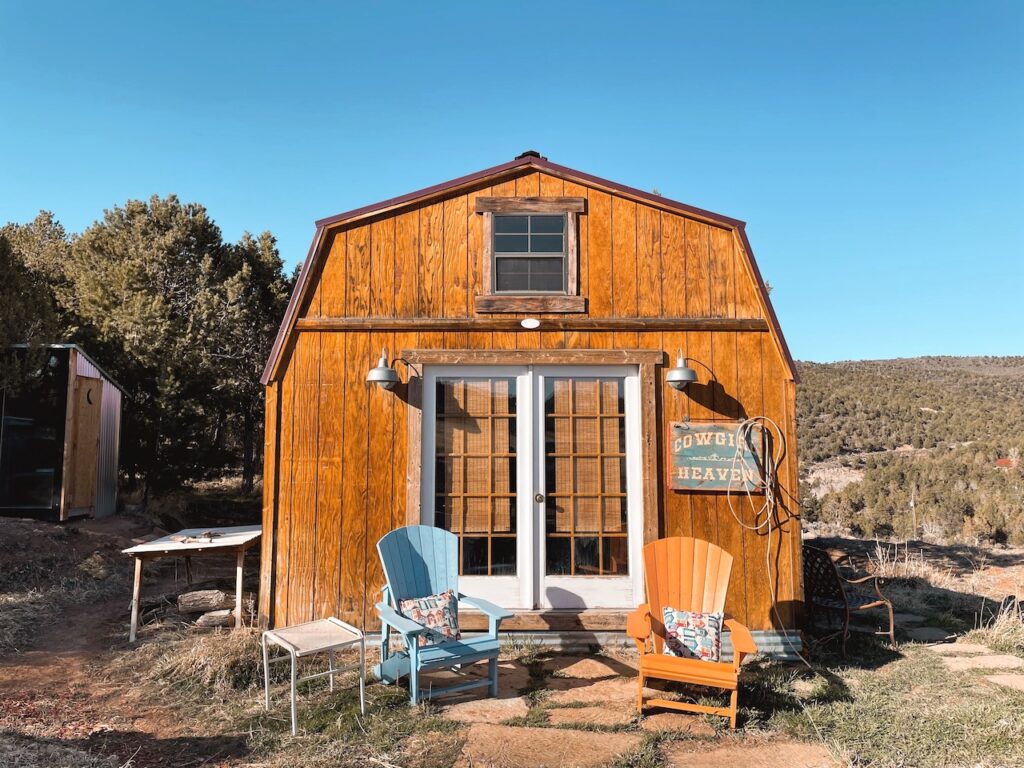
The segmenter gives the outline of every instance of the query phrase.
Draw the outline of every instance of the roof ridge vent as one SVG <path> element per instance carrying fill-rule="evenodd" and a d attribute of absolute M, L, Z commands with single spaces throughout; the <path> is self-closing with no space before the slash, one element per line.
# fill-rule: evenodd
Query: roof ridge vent
<path fill-rule="evenodd" d="M 537 158 L 543 160 L 547 160 L 547 158 L 541 155 L 538 151 L 534 150 L 527 150 L 516 156 L 515 160 L 521 159 L 527 157 L 532 157 Z"/>

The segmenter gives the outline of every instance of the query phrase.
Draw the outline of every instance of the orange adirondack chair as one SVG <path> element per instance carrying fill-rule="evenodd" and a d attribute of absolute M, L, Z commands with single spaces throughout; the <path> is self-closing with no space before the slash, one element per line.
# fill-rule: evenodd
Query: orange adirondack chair
<path fill-rule="evenodd" d="M 733 659 L 731 663 L 690 659 L 663 654 L 665 631 L 662 609 L 667 606 L 677 610 L 711 612 L 722 612 L 724 608 L 733 558 L 728 552 L 709 542 L 688 537 L 671 537 L 647 544 L 643 549 L 647 601 L 630 614 L 627 621 L 627 633 L 635 639 L 640 655 L 637 707 L 641 714 L 645 703 L 643 694 L 646 679 L 654 678 L 722 689 L 731 692 L 729 707 L 714 707 L 653 698 L 645 702 L 650 705 L 692 712 L 722 715 L 729 718 L 731 729 L 736 727 L 739 670 L 743 657 L 758 650 L 749 630 L 735 619 L 725 617 L 724 626 L 731 634 Z"/>

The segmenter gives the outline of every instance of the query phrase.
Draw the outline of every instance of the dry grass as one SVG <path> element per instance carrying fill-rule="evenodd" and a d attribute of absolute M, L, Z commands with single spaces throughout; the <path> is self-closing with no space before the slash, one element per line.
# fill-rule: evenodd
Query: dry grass
<path fill-rule="evenodd" d="M 404 687 L 367 685 L 367 715 L 358 713 L 358 688 L 354 673 L 339 677 L 334 692 L 329 692 L 326 679 L 300 684 L 299 735 L 291 737 L 286 690 L 289 664 L 272 665 L 272 709 L 267 713 L 263 707 L 261 647 L 257 630 L 232 631 L 226 630 L 202 634 L 189 630 L 157 635 L 130 652 L 113 659 L 104 672 L 139 680 L 139 690 L 174 706 L 179 715 L 202 723 L 210 734 L 244 735 L 251 751 L 249 760 L 261 766 L 304 767 L 387 765 L 437 768 L 451 765 L 461 748 L 460 729 L 453 722 L 439 718 L 431 706 L 411 708 Z M 324 659 L 300 660 L 300 675 L 322 670 Z"/>
<path fill-rule="evenodd" d="M 231 631 L 220 630 L 201 634 L 194 631 L 180 631 L 160 637 L 159 641 L 145 643 L 132 653 L 122 658 L 140 679 L 168 693 L 177 693 L 187 698 L 207 699 L 212 696 L 224 697 L 231 694 L 258 690 L 262 686 L 261 667 L 261 649 L 258 632 L 254 630 Z"/>
<path fill-rule="evenodd" d="M 127 571 L 119 567 L 111 551 L 92 551 L 86 555 L 82 550 L 92 545 L 81 540 L 73 529 L 26 521 L 0 519 L 0 539 L 20 543 L 0 553 L 0 656 L 28 648 L 39 627 L 50 624 L 69 606 L 98 602 L 128 588 Z"/>
<path fill-rule="evenodd" d="M 113 763 L 108 759 L 95 756 L 81 750 L 64 745 L 57 741 L 34 738 L 11 732 L 0 732 L 0 765 L 12 768 L 118 768 L 119 763 Z"/>
<path fill-rule="evenodd" d="M 875 638 L 856 635 L 851 639 L 849 660 L 817 656 L 814 668 L 819 677 L 807 669 L 782 668 L 774 664 L 753 668 L 747 682 L 748 726 L 823 743 L 840 761 L 856 766 L 944 768 L 958 766 L 978 768 L 1024 764 L 1024 694 L 988 684 L 979 675 L 951 672 L 931 650 L 908 643 L 895 652 L 889 651 Z M 868 570 L 886 579 L 882 591 L 892 599 L 897 610 L 921 614 L 925 623 L 964 632 L 976 624 L 975 616 L 982 614 L 983 581 L 1003 575 L 998 569 L 989 569 L 983 556 L 965 562 L 963 553 L 926 552 L 877 542 L 868 559 Z M 1007 608 L 966 638 L 1004 652 L 1024 654 L 1024 625 L 1019 614 Z"/>
<path fill-rule="evenodd" d="M 986 615 L 986 596 L 1005 595 L 1005 567 L 991 566 L 984 552 L 967 553 L 960 551 L 945 556 L 941 551 L 928 555 L 923 550 L 912 551 L 907 544 L 888 544 L 875 542 L 874 551 L 868 555 L 868 570 L 884 578 L 883 591 L 893 602 L 897 611 L 907 611 L 925 616 L 925 622 L 958 633 L 969 631 L 979 625 L 979 617 Z"/>
<path fill-rule="evenodd" d="M 904 544 L 902 551 L 899 544 L 883 544 L 876 541 L 874 554 L 869 556 L 870 569 L 872 573 L 891 580 L 917 580 L 933 587 L 947 589 L 953 586 L 959 580 L 952 568 L 941 568 L 925 558 L 923 551 L 911 552 L 908 544 Z"/>
<path fill-rule="evenodd" d="M 757 709 L 769 705 L 752 719 L 755 725 L 761 717 L 764 728 L 792 737 L 821 742 L 842 760 L 856 766 L 939 768 L 965 767 L 982 768 L 1024 764 L 1024 694 L 975 683 L 970 674 L 949 672 L 938 657 L 923 648 L 912 648 L 903 657 L 872 670 L 847 667 L 818 668 L 826 677 L 816 678 L 799 695 L 783 676 L 758 674 L 746 684 L 752 687 L 746 700 Z"/>
<path fill-rule="evenodd" d="M 994 650 L 1019 656 L 1024 657 L 1024 614 L 1022 614 L 1020 604 L 1012 602 L 1006 602 L 994 616 L 984 622 L 982 626 L 968 633 L 965 639 L 986 645 Z"/>

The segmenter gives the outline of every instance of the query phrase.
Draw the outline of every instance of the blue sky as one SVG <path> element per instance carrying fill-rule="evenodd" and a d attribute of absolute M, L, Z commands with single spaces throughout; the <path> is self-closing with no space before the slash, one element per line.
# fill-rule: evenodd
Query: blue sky
<path fill-rule="evenodd" d="M 45 208 L 76 232 L 127 199 L 172 193 L 205 204 L 231 240 L 245 231 L 272 230 L 289 265 L 305 256 L 315 219 L 474 171 L 535 147 L 551 160 L 747 221 L 751 240 L 795 357 L 819 361 L 937 354 L 1024 354 L 1024 180 L 1024 3 L 495 3 L 245 3 L 33 3 L 0 1 L 0 221 L 26 221 Z"/>

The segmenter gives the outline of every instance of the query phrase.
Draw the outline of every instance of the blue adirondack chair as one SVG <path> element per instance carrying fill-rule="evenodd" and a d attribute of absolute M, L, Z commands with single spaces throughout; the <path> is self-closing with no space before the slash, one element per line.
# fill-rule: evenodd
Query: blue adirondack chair
<path fill-rule="evenodd" d="M 382 624 L 381 641 L 381 663 L 374 669 L 377 676 L 386 684 L 396 683 L 404 675 L 409 674 L 411 703 L 476 687 L 489 686 L 489 696 L 497 696 L 497 659 L 500 649 L 498 629 L 501 620 L 513 614 L 485 600 L 462 595 L 458 590 L 458 537 L 437 527 L 418 525 L 393 530 L 378 541 L 377 546 L 387 583 L 383 588 L 383 600 L 376 605 Z M 418 639 L 426 628 L 402 615 L 397 608 L 402 600 L 439 594 L 451 588 L 460 603 L 476 608 L 488 616 L 490 629 L 486 635 L 419 646 Z M 419 689 L 420 671 L 452 668 L 488 660 L 489 673 L 486 679 L 463 682 L 441 688 Z M 394 653 L 389 649 L 392 631 L 401 636 L 405 650 Z"/>

